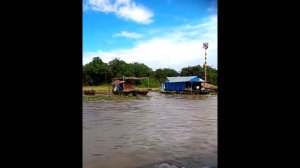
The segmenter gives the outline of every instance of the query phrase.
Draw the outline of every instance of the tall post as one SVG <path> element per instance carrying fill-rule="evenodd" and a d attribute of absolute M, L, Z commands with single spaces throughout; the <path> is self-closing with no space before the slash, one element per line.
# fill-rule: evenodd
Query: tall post
<path fill-rule="evenodd" d="M 205 79 L 204 88 L 206 89 L 207 75 L 207 55 L 206 51 L 208 48 L 208 43 L 203 43 L 203 47 L 205 50 L 205 60 L 204 64 L 205 72 L 205 78 L 204 81 Z"/>
<path fill-rule="evenodd" d="M 125 91 L 124 85 L 125 81 L 125 77 L 123 75 L 123 84 L 122 82 L 123 87 L 123 91 Z"/>
<path fill-rule="evenodd" d="M 207 62 L 207 57 L 206 48 L 205 50 L 205 83 L 207 80 L 207 64 L 206 66 Z M 204 85 L 206 89 L 206 82 Z"/>

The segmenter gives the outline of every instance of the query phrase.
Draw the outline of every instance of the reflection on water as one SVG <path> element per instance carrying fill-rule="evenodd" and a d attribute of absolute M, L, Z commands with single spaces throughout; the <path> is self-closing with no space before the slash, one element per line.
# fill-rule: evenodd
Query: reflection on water
<path fill-rule="evenodd" d="M 217 166 L 217 95 L 167 95 L 155 92 L 150 92 L 149 95 L 136 100 L 104 100 L 93 102 L 83 103 L 83 168 L 99 168 L 103 167 L 110 168 L 120 167 L 125 168 L 139 167 L 146 168 L 157 168 L 164 163 L 174 167 L 197 168 Z"/>

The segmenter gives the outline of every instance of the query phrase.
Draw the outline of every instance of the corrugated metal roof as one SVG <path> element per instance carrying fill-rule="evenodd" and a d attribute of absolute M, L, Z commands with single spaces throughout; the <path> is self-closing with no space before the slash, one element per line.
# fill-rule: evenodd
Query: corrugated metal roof
<path fill-rule="evenodd" d="M 205 80 L 204 80 L 200 78 L 199 77 L 200 82 L 205 82 Z"/>
<path fill-rule="evenodd" d="M 118 85 L 125 82 L 126 81 L 117 80 L 115 80 L 111 83 L 114 85 Z"/>
<path fill-rule="evenodd" d="M 199 78 L 200 83 L 201 82 L 204 81 L 200 78 L 196 76 L 182 76 L 178 77 L 167 77 L 167 82 L 185 82 L 193 80 L 195 78 Z"/>

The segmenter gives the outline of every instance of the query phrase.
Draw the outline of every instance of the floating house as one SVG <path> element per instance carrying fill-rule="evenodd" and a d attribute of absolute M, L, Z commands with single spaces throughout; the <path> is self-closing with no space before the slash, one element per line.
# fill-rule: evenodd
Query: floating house
<path fill-rule="evenodd" d="M 122 77 L 118 78 L 113 78 L 112 81 L 112 92 L 115 94 L 123 94 L 127 95 L 131 94 L 135 96 L 138 95 L 147 95 L 148 91 L 149 90 L 141 89 L 135 89 L 135 83 L 138 81 L 142 80 L 144 78 L 132 77 Z"/>
<path fill-rule="evenodd" d="M 206 94 L 210 92 L 204 88 L 202 84 L 207 82 L 205 81 L 199 77 L 195 76 L 181 76 L 179 77 L 167 77 L 167 79 L 166 81 L 162 83 L 161 88 L 162 92 L 165 93 L 187 93 Z"/>

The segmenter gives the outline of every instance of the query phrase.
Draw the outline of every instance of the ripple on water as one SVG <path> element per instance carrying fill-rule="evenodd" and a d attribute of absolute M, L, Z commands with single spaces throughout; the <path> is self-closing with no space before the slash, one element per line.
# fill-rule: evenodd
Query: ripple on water
<path fill-rule="evenodd" d="M 150 92 L 149 96 L 140 99 L 128 100 L 108 100 L 95 102 L 83 103 L 83 159 L 84 167 L 112 167 L 118 163 L 124 167 L 145 167 L 143 168 L 158 166 L 164 163 L 174 166 L 190 168 L 209 167 L 217 165 L 217 96 L 187 95 L 167 95 L 154 92 Z"/>

